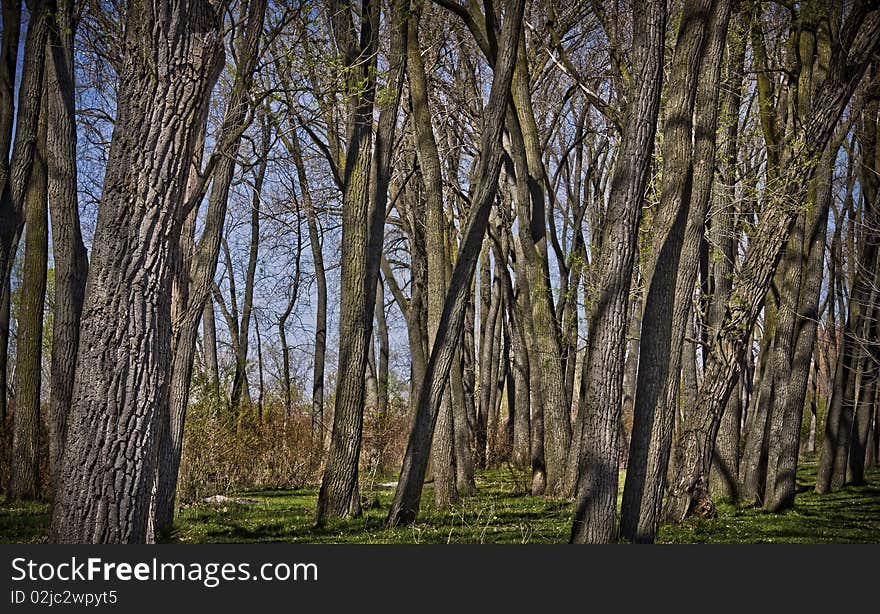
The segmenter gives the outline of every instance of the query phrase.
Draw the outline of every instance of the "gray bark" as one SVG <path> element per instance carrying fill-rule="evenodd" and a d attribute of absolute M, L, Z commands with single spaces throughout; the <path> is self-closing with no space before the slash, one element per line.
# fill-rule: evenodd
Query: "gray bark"
<path fill-rule="evenodd" d="M 55 272 L 55 284 L 50 376 L 50 391 L 48 425 L 49 460 L 53 489 L 58 485 L 69 409 L 71 405 L 82 310 L 88 266 L 87 256 L 81 233 L 77 194 L 77 163 L 74 97 L 73 39 L 75 27 L 74 2 L 70 0 L 58 1 L 53 26 L 50 30 L 46 74 L 48 192 L 49 206 L 52 224 L 52 247 Z"/>
<path fill-rule="evenodd" d="M 80 345 L 61 476 L 50 534 L 52 541 L 95 543 L 142 542 L 146 540 L 159 425 L 170 373 L 171 330 L 170 317 L 171 254 L 185 218 L 183 199 L 202 108 L 222 67 L 223 47 L 219 21 L 211 5 L 203 0 L 184 0 L 171 6 L 159 1 L 134 3 L 128 10 L 119 77 L 117 118 L 105 176 L 82 317 Z"/>
<path fill-rule="evenodd" d="M 420 392 L 417 409 L 397 487 L 387 521 L 390 526 L 412 523 L 417 517 L 428 459 L 428 452 L 447 379 L 463 325 L 467 299 L 492 205 L 495 199 L 498 176 L 501 165 L 501 138 L 520 32 L 524 0 L 510 0 L 507 7 L 489 99 L 486 109 L 481 140 L 479 168 L 470 210 L 444 304 L 439 327 Z"/>
<path fill-rule="evenodd" d="M 606 221 L 603 226 L 600 250 L 594 261 L 598 292 L 588 326 L 589 336 L 584 375 L 588 381 L 583 407 L 579 409 L 580 447 L 574 517 L 570 541 L 577 543 L 607 543 L 615 537 L 623 367 L 630 287 L 638 227 L 653 149 L 660 99 L 666 19 L 666 2 L 648 1 L 634 9 L 634 39 L 633 66 L 638 69 L 634 76 L 620 150 L 614 167 Z"/>

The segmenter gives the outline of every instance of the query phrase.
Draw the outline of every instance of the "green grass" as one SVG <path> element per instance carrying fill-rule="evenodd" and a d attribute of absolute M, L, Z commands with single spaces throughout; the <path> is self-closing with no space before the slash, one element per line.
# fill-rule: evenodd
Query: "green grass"
<path fill-rule="evenodd" d="M 556 543 L 568 540 L 571 518 L 571 503 L 561 500 L 527 495 L 527 475 L 505 469 L 481 473 L 478 477 L 478 492 L 449 510 L 434 509 L 431 484 L 426 485 L 419 522 L 411 526 L 393 529 L 383 527 L 394 489 L 378 489 L 362 494 L 369 503 L 360 519 L 331 522 L 319 529 L 312 526 L 317 489 L 247 491 L 239 496 L 260 501 L 254 504 L 197 505 L 180 510 L 176 528 L 167 541 L 182 543 L 243 543 L 266 542 L 330 543 Z M 658 537 L 660 543 L 751 543 L 880 542 L 880 469 L 870 470 L 866 486 L 851 486 L 821 497 L 811 492 L 815 477 L 815 464 L 807 464 L 799 469 L 796 507 L 782 514 L 768 514 L 758 509 L 719 504 L 719 517 L 711 520 L 691 519 L 678 526 L 663 526 Z M 0 542 L 34 543 L 44 541 L 48 517 L 48 505 L 38 503 L 10 504 L 0 501 Z"/>
<path fill-rule="evenodd" d="M 679 525 L 668 525 L 661 528 L 658 541 L 675 543 L 880 543 L 880 468 L 869 470 L 866 476 L 867 484 L 862 486 L 847 486 L 841 490 L 820 496 L 813 491 L 816 475 L 816 464 L 810 463 L 799 468 L 795 504 L 794 508 L 779 514 L 768 513 L 758 508 L 740 508 L 724 503 L 719 504 L 719 516 L 711 520 L 692 518 Z"/>
<path fill-rule="evenodd" d="M 46 541 L 46 534 L 50 519 L 50 513 L 48 504 L 40 502 L 7 502 L 3 494 L 0 498 L 0 543 L 38 543 Z"/>

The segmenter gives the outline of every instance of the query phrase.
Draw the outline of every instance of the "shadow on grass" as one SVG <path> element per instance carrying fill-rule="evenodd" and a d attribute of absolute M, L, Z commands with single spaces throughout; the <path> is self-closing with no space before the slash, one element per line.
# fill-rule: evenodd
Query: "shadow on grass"
<path fill-rule="evenodd" d="M 570 501 L 528 495 L 523 490 L 529 476 L 507 469 L 479 473 L 478 492 L 450 508 L 438 509 L 433 506 L 433 486 L 426 484 L 419 521 L 411 526 L 389 529 L 383 524 L 394 493 L 393 489 L 379 489 L 363 492 L 365 498 L 377 502 L 359 518 L 329 521 L 323 528 L 314 528 L 314 512 L 318 490 L 314 488 L 295 490 L 256 490 L 233 494 L 258 503 L 212 505 L 201 503 L 179 510 L 175 528 L 166 541 L 177 543 L 245 543 L 268 542 L 321 543 L 567 543 L 571 527 L 572 509 Z M 690 519 L 681 525 L 661 527 L 657 541 L 669 543 L 880 543 L 880 468 L 869 470 L 865 486 L 850 486 L 823 496 L 814 494 L 815 463 L 800 466 L 795 507 L 781 514 L 770 514 L 759 508 L 747 508 L 721 503 L 718 517 L 712 520 Z M 47 503 L 7 503 L 0 497 L 0 543 L 44 543 L 50 517 Z"/>

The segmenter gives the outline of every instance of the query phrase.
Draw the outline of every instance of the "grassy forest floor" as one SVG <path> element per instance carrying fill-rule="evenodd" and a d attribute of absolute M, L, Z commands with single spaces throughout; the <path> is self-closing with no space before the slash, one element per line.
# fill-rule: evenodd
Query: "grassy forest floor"
<path fill-rule="evenodd" d="M 317 489 L 246 491 L 234 496 L 248 503 L 199 504 L 180 510 L 176 530 L 166 541 L 182 543 L 296 542 L 301 543 L 547 543 L 568 541 L 571 511 L 570 502 L 526 495 L 527 475 L 508 469 L 483 472 L 478 477 L 478 493 L 445 511 L 434 510 L 431 484 L 427 485 L 423 498 L 423 510 L 417 525 L 390 530 L 382 526 L 393 495 L 393 488 L 379 488 L 363 493 L 366 504 L 362 518 L 331 523 L 320 529 L 312 527 Z M 813 493 L 816 464 L 806 464 L 799 469 L 796 508 L 782 514 L 769 514 L 757 509 L 720 504 L 718 518 L 710 520 L 691 519 L 679 526 L 664 526 L 657 541 L 667 543 L 753 543 L 880 542 L 880 467 L 868 471 L 866 486 L 850 486 L 821 498 Z M 0 542 L 35 543 L 44 542 L 49 516 L 46 503 L 8 504 L 0 498 Z"/>

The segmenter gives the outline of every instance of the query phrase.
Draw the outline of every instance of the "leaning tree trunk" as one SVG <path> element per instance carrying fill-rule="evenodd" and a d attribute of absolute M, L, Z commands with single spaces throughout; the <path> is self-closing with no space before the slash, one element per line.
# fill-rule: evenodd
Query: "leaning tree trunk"
<path fill-rule="evenodd" d="M 43 317 L 44 313 L 48 251 L 46 140 L 47 136 L 47 118 L 45 112 L 39 122 L 38 140 L 25 197 L 25 248 L 21 287 L 21 301 L 18 321 L 15 378 L 15 403 L 13 415 L 13 455 L 8 495 L 11 500 L 35 500 L 41 497 L 40 458 L 39 459 L 41 414 L 40 407 L 42 364 Z"/>
<path fill-rule="evenodd" d="M 223 47 L 219 20 L 210 4 L 203 0 L 184 0 L 172 3 L 156 1 L 133 3 L 127 15 L 123 57 L 119 70 L 118 109 L 98 217 L 83 313 L 79 354 L 60 485 L 52 518 L 51 539 L 58 542 L 144 542 L 147 534 L 158 425 L 168 381 L 171 343 L 170 310 L 170 254 L 184 219 L 183 196 L 196 139 L 200 111 L 222 68 Z"/>
<path fill-rule="evenodd" d="M 694 116 L 698 85 L 715 93 L 729 12 L 718 9 L 729 5 L 726 1 L 692 0 L 684 3 L 670 81 L 663 142 L 663 167 L 660 208 L 654 220 L 655 231 L 647 272 L 648 285 L 645 298 L 632 437 L 621 518 L 621 535 L 633 541 L 652 541 L 657 526 L 672 437 L 681 366 L 681 349 L 690 311 L 690 297 L 696 275 L 698 253 L 690 243 L 685 255 L 686 232 L 693 225 L 699 226 L 698 242 L 702 234 L 703 212 L 696 201 L 700 186 L 695 186 L 696 143 L 706 139 L 696 128 Z M 696 121 L 707 121 L 710 157 L 704 162 L 713 167 L 716 100 L 710 93 L 697 114 Z M 713 36 L 715 27 L 720 30 L 720 36 Z M 711 171 L 707 178 L 711 186 Z"/>
<path fill-rule="evenodd" d="M 36 149 L 39 116 L 44 86 L 46 43 L 48 35 L 49 1 L 39 0 L 28 6 L 30 15 L 28 24 L 18 90 L 18 110 L 13 119 L 13 104 L 11 99 L 15 87 L 15 72 L 14 68 L 18 55 L 20 7 L 18 13 L 9 7 L 13 2 L 3 4 L 3 54 L 7 64 L 2 74 L 5 79 L 3 107 L 0 111 L 3 133 L 0 137 L 5 141 L 0 164 L 0 416 L 6 417 L 7 393 L 7 356 L 9 337 L 11 294 L 10 277 L 24 220 L 24 201 Z M 13 124 L 15 135 L 10 158 L 7 163 L 8 140 Z"/>
<path fill-rule="evenodd" d="M 722 328 L 709 343 L 703 379 L 695 410 L 683 426 L 681 440 L 676 452 L 680 459 L 671 483 L 667 504 L 667 515 L 671 520 L 680 521 L 691 513 L 710 515 L 715 511 L 708 490 L 708 475 L 721 413 L 735 384 L 745 349 L 799 208 L 789 204 L 805 202 L 806 189 L 812 178 L 819 155 L 826 146 L 841 115 L 880 41 L 880 13 L 860 6 L 852 10 L 841 32 L 842 45 L 837 48 L 829 64 L 827 77 L 818 91 L 809 120 L 793 135 L 793 150 L 780 166 L 779 186 L 769 194 L 760 220 L 734 282 Z"/>
<path fill-rule="evenodd" d="M 417 517 L 428 460 L 430 444 L 448 376 L 463 327 L 468 295 L 497 189 L 497 182 L 501 164 L 501 140 L 521 24 L 525 0 L 511 0 L 508 4 L 488 103 L 486 107 L 481 142 L 479 167 L 470 210 L 444 304 L 438 331 L 420 391 L 417 409 L 409 439 L 397 487 L 387 521 L 390 526 L 412 523 Z"/>
<path fill-rule="evenodd" d="M 577 543 L 607 543 L 614 537 L 618 485 L 619 433 L 626 326 L 628 321 L 628 303 L 638 226 L 653 150 L 660 99 L 666 19 L 666 2 L 653 0 L 634 8 L 634 43 L 633 66 L 638 69 L 634 75 L 623 138 L 614 168 L 608 207 L 599 254 L 594 260 L 597 284 L 600 294 L 590 315 L 587 357 L 583 375 L 588 381 L 583 407 L 579 410 L 580 448 L 574 517 L 570 541 Z"/>

